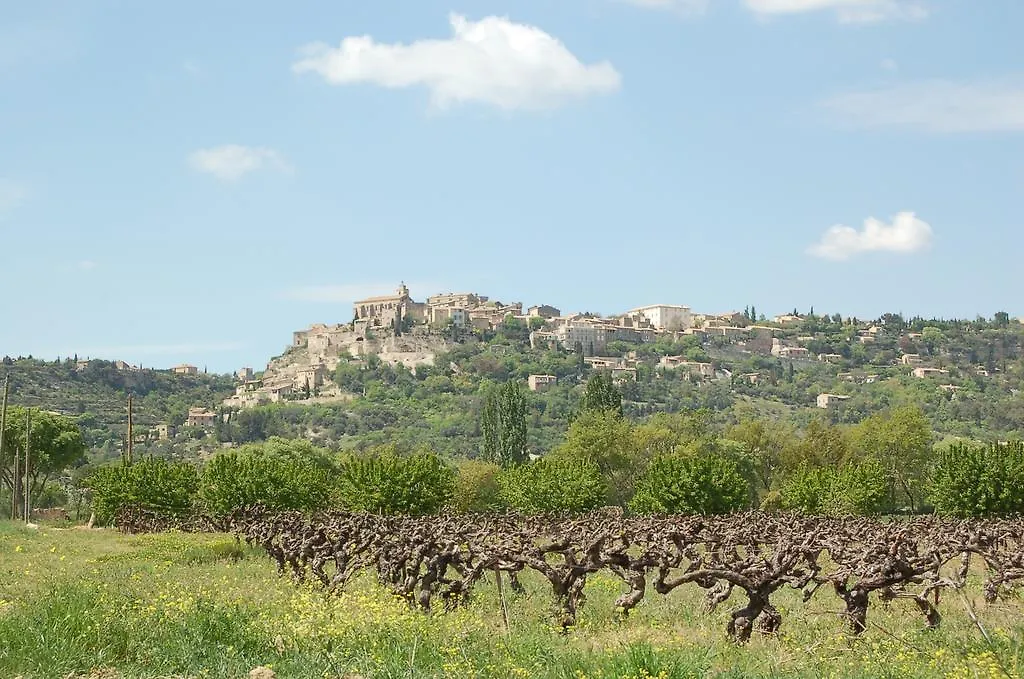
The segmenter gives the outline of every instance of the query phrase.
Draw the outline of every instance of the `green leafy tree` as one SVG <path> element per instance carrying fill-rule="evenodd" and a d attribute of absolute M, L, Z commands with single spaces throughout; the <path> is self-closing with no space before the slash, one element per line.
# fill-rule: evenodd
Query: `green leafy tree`
<path fill-rule="evenodd" d="M 467 460 L 459 463 L 453 494 L 448 504 L 455 510 L 461 512 L 488 512 L 500 509 L 502 505 L 499 478 L 502 469 L 497 464 L 472 460 Z"/>
<path fill-rule="evenodd" d="M 452 496 L 455 486 L 454 471 L 433 453 L 423 452 L 401 457 L 393 448 L 384 448 L 350 459 L 342 464 L 337 477 L 337 496 L 341 505 L 347 510 L 383 514 L 425 514 L 438 511 Z"/>
<path fill-rule="evenodd" d="M 527 456 L 526 448 L 527 438 L 527 407 L 526 400 L 521 384 L 517 381 L 509 381 L 501 388 L 498 404 L 498 422 L 499 428 L 498 435 L 497 460 L 500 466 L 504 468 L 513 465 L 520 464 L 526 460 Z"/>
<path fill-rule="evenodd" d="M 965 517 L 972 517 L 1020 513 L 1024 511 L 1024 444 L 1018 440 L 1003 444 L 975 445 L 958 442 L 941 453 L 932 475 L 931 497 L 937 513 Z"/>
<path fill-rule="evenodd" d="M 636 493 L 629 504 L 631 510 L 640 513 L 721 514 L 740 510 L 749 504 L 749 489 L 748 482 L 739 471 L 735 462 L 721 455 L 694 455 L 676 453 L 656 457 L 637 483 Z"/>
<path fill-rule="evenodd" d="M 530 513 L 567 511 L 578 512 L 590 510 L 602 505 L 607 491 L 600 469 L 593 461 L 548 456 L 526 464 L 504 470 L 499 477 L 501 496 L 504 503 L 518 511 Z"/>
<path fill-rule="evenodd" d="M 481 417 L 480 426 L 482 437 L 481 455 L 484 460 L 490 462 L 497 462 L 499 458 L 499 448 L 501 427 L 499 407 L 499 397 L 498 390 L 493 387 L 486 391 Z"/>
<path fill-rule="evenodd" d="M 610 409 L 584 410 L 570 425 L 564 441 L 548 455 L 552 458 L 561 458 L 583 462 L 594 463 L 605 480 L 608 491 L 607 501 L 611 504 L 621 504 L 631 497 L 637 462 L 632 424 Z"/>
<path fill-rule="evenodd" d="M 867 515 L 880 513 L 886 505 L 887 483 L 885 470 L 877 460 L 868 459 L 855 462 L 849 462 L 838 468 L 815 467 L 805 463 L 789 477 L 781 490 L 781 503 L 784 508 L 807 514 L 846 515 Z"/>
<path fill-rule="evenodd" d="M 587 382 L 580 403 L 579 409 L 581 413 L 591 411 L 609 411 L 614 413 L 618 416 L 622 416 L 623 411 L 622 402 L 622 394 L 615 386 L 610 376 L 604 373 L 596 373 Z"/>
<path fill-rule="evenodd" d="M 898 509 L 903 499 L 911 511 L 917 511 L 923 494 L 928 469 L 933 460 L 931 424 L 918 406 L 905 406 L 886 413 L 873 414 L 854 427 L 850 433 L 853 448 L 859 457 L 868 457 L 878 461 L 887 476 L 887 497 L 891 508 Z"/>
<path fill-rule="evenodd" d="M 206 463 L 201 473 L 200 497 L 205 508 L 215 513 L 226 514 L 235 509 L 259 502 L 273 509 L 310 511 L 330 507 L 336 469 L 326 452 L 315 448 L 306 441 L 274 439 L 265 444 L 244 446 L 237 450 L 219 453 Z"/>
<path fill-rule="evenodd" d="M 99 468 L 84 480 L 84 486 L 91 490 L 93 510 L 100 524 L 109 524 L 120 509 L 135 506 L 163 512 L 182 513 L 190 511 L 194 508 L 199 486 L 199 472 L 193 464 L 181 462 L 172 462 L 159 458 L 141 460 L 130 466 L 118 464 Z"/>
<path fill-rule="evenodd" d="M 57 414 L 32 408 L 30 416 L 28 408 L 9 407 L 3 439 L 3 449 L 0 453 L 0 476 L 6 486 L 13 487 L 13 463 L 16 450 L 20 458 L 19 479 L 23 479 L 25 452 L 26 430 L 30 420 L 28 477 L 32 493 L 37 495 L 49 479 L 84 459 L 86 449 L 80 429 L 73 419 Z"/>
<path fill-rule="evenodd" d="M 759 489 L 766 492 L 772 489 L 773 483 L 781 469 L 784 451 L 794 436 L 793 430 L 781 423 L 759 419 L 743 419 L 726 431 L 726 438 L 739 443 L 744 454 L 748 459 Z"/>

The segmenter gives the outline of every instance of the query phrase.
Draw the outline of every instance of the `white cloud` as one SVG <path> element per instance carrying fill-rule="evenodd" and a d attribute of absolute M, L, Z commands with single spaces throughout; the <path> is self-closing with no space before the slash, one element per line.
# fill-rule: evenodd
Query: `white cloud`
<path fill-rule="evenodd" d="M 21 205 L 28 199 L 29 193 L 29 189 L 25 184 L 11 180 L 0 178 L 0 219 L 7 213 L 12 211 Z"/>
<path fill-rule="evenodd" d="M 807 249 L 808 254 L 826 259 L 843 260 L 862 253 L 883 251 L 901 253 L 911 253 L 921 251 L 930 245 L 933 233 L 929 224 L 920 219 L 912 212 L 900 212 L 894 217 L 891 226 L 873 218 L 866 219 L 861 231 L 845 225 L 836 225 L 829 228 L 823 235 L 820 241 Z"/>
<path fill-rule="evenodd" d="M 398 286 L 393 283 L 355 283 L 351 284 L 299 286 L 288 289 L 279 294 L 279 298 L 284 299 L 304 302 L 325 303 L 349 303 L 370 297 L 394 294 Z M 443 285 L 430 282 L 411 282 L 406 284 L 410 290 L 410 294 L 415 300 L 422 292 L 423 296 L 435 294 L 435 291 L 444 289 Z"/>
<path fill-rule="evenodd" d="M 826 10 L 833 11 L 840 22 L 847 23 L 867 23 L 888 20 L 920 20 L 928 17 L 928 9 L 923 0 L 744 0 L 745 5 L 753 12 L 763 15 L 774 15 L 793 14 Z"/>
<path fill-rule="evenodd" d="M 90 271 L 95 269 L 98 265 L 98 263 L 92 260 L 80 260 L 77 265 L 80 270 L 85 271 Z"/>
<path fill-rule="evenodd" d="M 926 80 L 870 90 L 850 92 L 834 96 L 821 102 L 822 106 L 836 115 L 840 121 L 862 127 L 899 126 L 940 133 L 1024 131 L 1024 77 L 1017 77 L 971 82 L 960 82 L 945 80 Z"/>
<path fill-rule="evenodd" d="M 406 44 L 379 44 L 371 36 L 346 37 L 336 49 L 319 42 L 303 48 L 304 56 L 291 67 L 295 73 L 315 72 L 333 84 L 369 83 L 388 88 L 426 87 L 431 93 L 432 104 L 439 108 L 466 102 L 480 102 L 506 109 L 542 109 L 555 106 L 573 98 L 617 91 L 621 84 L 621 76 L 608 61 L 585 65 L 558 40 L 537 27 L 515 23 L 506 18 L 493 16 L 472 22 L 459 14 L 451 14 L 450 20 L 453 36 L 447 39 L 425 39 Z"/>
<path fill-rule="evenodd" d="M 685 16 L 701 14 L 707 11 L 710 0 L 620 0 L 618 1 L 644 8 L 671 11 Z"/>
<path fill-rule="evenodd" d="M 210 174 L 222 180 L 233 181 L 248 173 L 264 169 L 271 169 L 283 172 L 291 172 L 292 168 L 280 154 L 272 149 L 229 144 L 195 151 L 189 157 L 189 163 L 196 170 Z"/>

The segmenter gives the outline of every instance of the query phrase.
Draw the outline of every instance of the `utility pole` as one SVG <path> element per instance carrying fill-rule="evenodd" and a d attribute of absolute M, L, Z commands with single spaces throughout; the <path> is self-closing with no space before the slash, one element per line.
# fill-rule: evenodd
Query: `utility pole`
<path fill-rule="evenodd" d="M 5 375 L 2 406 L 0 409 L 0 469 L 3 468 L 4 441 L 9 390 L 9 375 Z M 12 498 L 13 496 L 13 489 L 15 484 L 14 480 L 16 477 L 16 469 L 12 478 Z"/>
<path fill-rule="evenodd" d="M 133 453 L 133 397 L 131 393 L 129 393 L 127 401 L 127 408 L 128 412 L 127 427 L 126 461 L 127 466 L 131 466 Z"/>
<path fill-rule="evenodd" d="M 19 487 L 19 478 L 18 474 L 19 468 L 19 456 L 20 450 L 15 444 L 15 451 L 12 475 L 12 495 L 11 520 L 17 520 L 18 516 L 18 501 L 19 497 L 18 493 Z"/>
<path fill-rule="evenodd" d="M 26 409 L 26 426 L 25 449 L 24 478 L 24 518 L 27 525 L 30 521 L 30 505 L 31 488 L 29 476 L 30 462 L 30 445 L 31 423 L 31 409 Z"/>

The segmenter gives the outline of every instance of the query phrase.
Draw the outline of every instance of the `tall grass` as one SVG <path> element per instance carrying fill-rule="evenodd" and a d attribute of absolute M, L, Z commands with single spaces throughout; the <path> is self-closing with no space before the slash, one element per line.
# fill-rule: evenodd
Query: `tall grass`
<path fill-rule="evenodd" d="M 481 584 L 469 606 L 453 613 L 420 614 L 384 591 L 369 577 L 359 578 L 344 595 L 327 597 L 321 591 L 277 577 L 272 563 L 260 554 L 238 547 L 231 537 L 175 534 L 128 537 L 105 531 L 53 530 L 35 531 L 0 523 L 0 677 L 42 678 L 76 676 L 107 667 L 123 677 L 244 677 L 256 666 L 271 666 L 278 677 L 537 677 L 558 679 L 716 677 L 930 677 L 1019 676 L 1023 664 L 1021 602 L 976 606 L 993 644 L 986 643 L 953 595 L 942 606 L 946 617 L 940 630 L 928 631 L 910 607 L 872 608 L 870 630 L 860 639 L 849 638 L 828 596 L 802 605 L 793 591 L 778 599 L 785 618 L 781 633 L 737 648 L 725 639 L 724 628 L 731 601 L 711 615 L 700 613 L 701 591 L 680 590 L 667 597 L 651 594 L 624 623 L 615 618 L 611 605 L 621 586 L 609 577 L 596 577 L 587 585 L 588 600 L 575 631 L 563 637 L 550 625 L 550 603 L 541 580 L 524 576 L 527 595 L 509 595 L 510 629 L 504 627 L 493 580 Z"/>

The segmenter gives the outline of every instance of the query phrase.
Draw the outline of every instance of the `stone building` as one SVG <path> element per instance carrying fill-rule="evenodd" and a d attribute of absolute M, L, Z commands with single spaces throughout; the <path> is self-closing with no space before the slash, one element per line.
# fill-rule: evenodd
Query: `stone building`
<path fill-rule="evenodd" d="M 427 305 L 416 302 L 410 297 L 408 287 L 403 282 L 394 294 L 372 297 L 356 301 L 353 305 L 353 314 L 354 320 L 367 320 L 371 326 L 388 326 L 404 318 L 410 318 L 414 322 L 423 322 L 425 318 Z"/>

